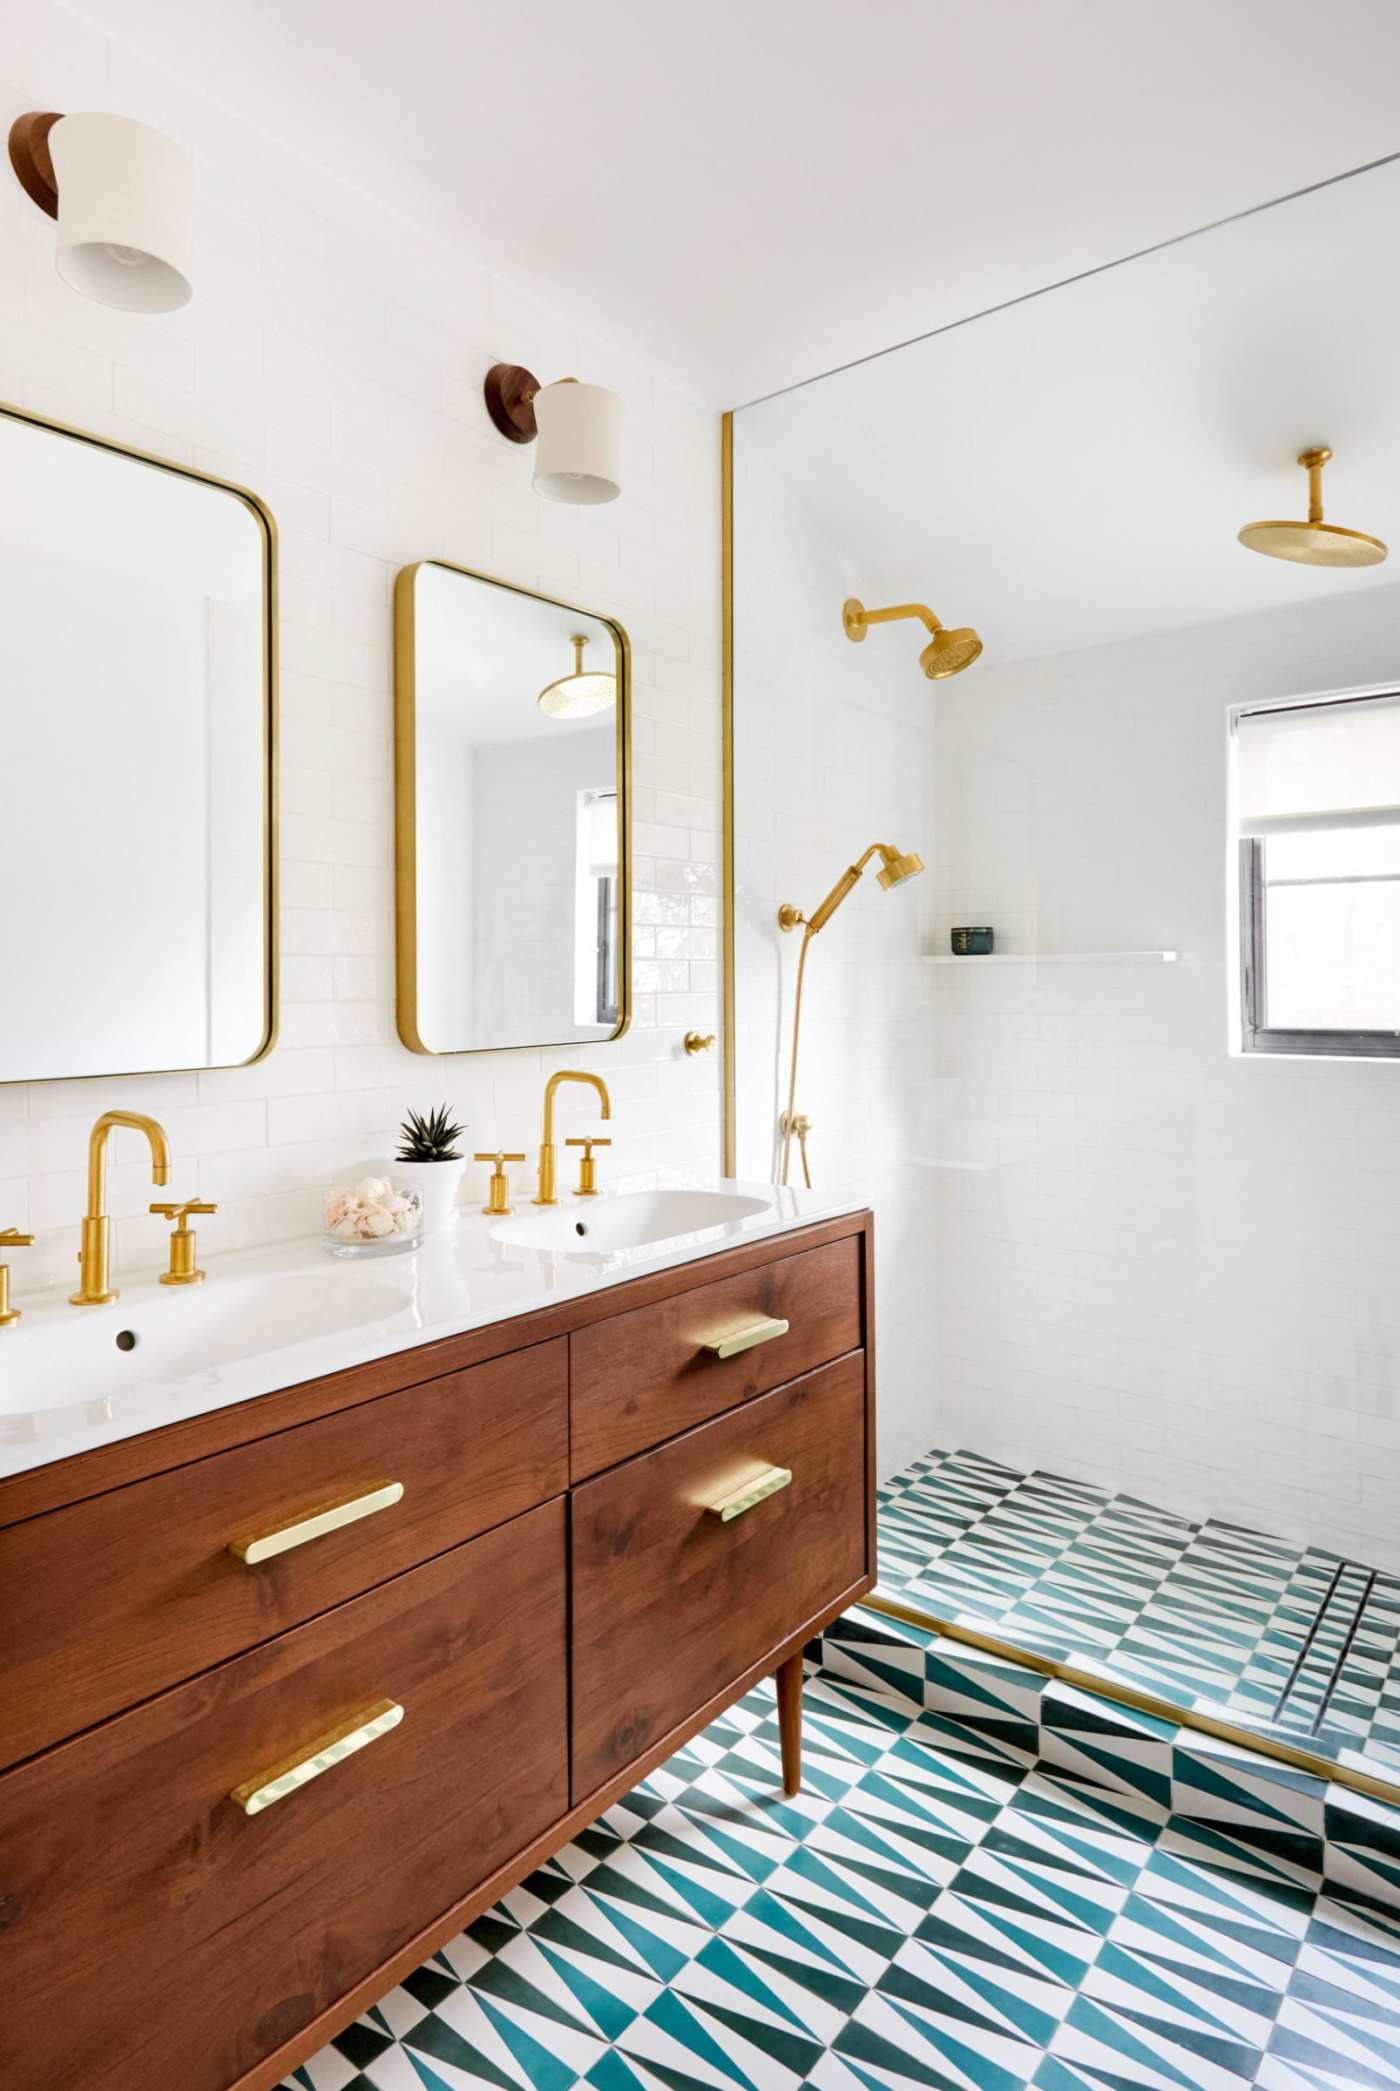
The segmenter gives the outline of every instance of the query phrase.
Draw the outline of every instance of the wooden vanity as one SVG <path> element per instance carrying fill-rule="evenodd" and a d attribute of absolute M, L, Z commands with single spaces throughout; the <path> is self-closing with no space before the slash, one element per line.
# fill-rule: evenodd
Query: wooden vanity
<path fill-rule="evenodd" d="M 762 1240 L 0 1480 L 0 2086 L 5 2091 L 266 2091 L 758 1680 L 778 1673 L 785 1776 L 797 1781 L 802 1644 L 874 1583 L 872 1219 L 862 1212 Z M 775 1321 L 788 1329 L 742 1349 L 735 1342 Z"/>

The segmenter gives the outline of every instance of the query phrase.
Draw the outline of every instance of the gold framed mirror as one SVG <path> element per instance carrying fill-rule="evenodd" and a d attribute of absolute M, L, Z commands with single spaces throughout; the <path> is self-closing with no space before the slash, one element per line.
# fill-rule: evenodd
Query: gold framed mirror
<path fill-rule="evenodd" d="M 277 975 L 277 571 L 275 522 L 249 489 L 5 404 L 0 413 L 0 877 L 12 895 L 5 935 L 6 1019 L 0 1039 L 0 1083 L 244 1066 L 268 1053 L 275 1039 Z"/>
<path fill-rule="evenodd" d="M 395 593 L 396 903 L 397 1022 L 401 1041 L 415 1052 L 433 1055 L 609 1041 L 627 1029 L 631 1010 L 631 650 L 617 620 L 446 562 L 426 559 L 400 571 Z"/>

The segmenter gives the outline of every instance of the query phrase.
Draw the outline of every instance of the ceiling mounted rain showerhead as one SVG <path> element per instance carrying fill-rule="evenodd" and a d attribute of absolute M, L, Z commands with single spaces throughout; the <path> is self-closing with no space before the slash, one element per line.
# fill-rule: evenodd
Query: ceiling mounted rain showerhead
<path fill-rule="evenodd" d="M 982 652 L 983 642 L 971 626 L 948 630 L 924 604 L 910 604 L 868 611 L 858 599 L 848 598 L 843 606 L 843 627 L 850 641 L 858 643 L 865 639 L 872 624 L 914 617 L 922 621 L 933 637 L 920 655 L 920 664 L 926 676 L 936 680 L 948 678 L 971 665 Z"/>
<path fill-rule="evenodd" d="M 1324 522 L 1321 489 L 1321 469 L 1334 453 L 1327 447 L 1303 450 L 1295 461 L 1307 470 L 1309 481 L 1309 513 L 1306 521 L 1268 520 L 1247 524 L 1238 532 L 1238 541 L 1247 548 L 1274 558 L 1334 568 L 1356 568 L 1381 563 L 1387 556 L 1387 544 L 1372 535 Z"/>

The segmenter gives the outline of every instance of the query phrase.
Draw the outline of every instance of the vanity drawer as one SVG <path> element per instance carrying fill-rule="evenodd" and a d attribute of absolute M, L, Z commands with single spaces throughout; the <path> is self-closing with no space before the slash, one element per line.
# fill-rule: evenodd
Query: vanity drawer
<path fill-rule="evenodd" d="M 0 1885 L 5 1993 L 0 2069 L 2 2091 L 81 2085 L 83 2091 L 222 2091 L 566 1813 L 564 1505 L 554 1502 L 0 1778 Z M 229 1797 L 386 1702 L 403 1709 L 400 1723 L 256 1814 Z"/>
<path fill-rule="evenodd" d="M 579 1802 L 867 1575 L 865 1356 L 859 1351 L 575 1489 L 572 1500 L 573 1684 L 572 1796 Z M 778 1469 L 791 1481 L 742 1510 L 733 1499 Z"/>
<path fill-rule="evenodd" d="M 0 1636 L 6 1688 L 0 1696 L 0 1765 L 15 1761 L 238 1653 L 562 1492 L 566 1484 L 567 1366 L 564 1338 L 440 1377 L 0 1531 Z M 258 1561 L 240 1559 L 232 1544 L 281 1532 L 299 1542 Z M 307 1533 L 306 1520 L 327 1506 L 360 1508 L 354 1521 Z"/>
<path fill-rule="evenodd" d="M 861 1345 L 861 1236 L 850 1236 L 591 1325 L 571 1336 L 571 1472 L 574 1480 L 593 1474 Z M 787 1331 L 723 1357 L 712 1348 L 770 1321 L 787 1321 Z"/>

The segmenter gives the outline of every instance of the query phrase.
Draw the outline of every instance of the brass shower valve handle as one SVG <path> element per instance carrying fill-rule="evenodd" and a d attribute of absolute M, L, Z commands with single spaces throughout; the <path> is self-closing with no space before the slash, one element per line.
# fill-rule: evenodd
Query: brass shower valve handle
<path fill-rule="evenodd" d="M 566 1139 L 565 1146 L 583 1149 L 576 1195 L 581 1196 L 599 1195 L 599 1189 L 596 1178 L 596 1164 L 593 1157 L 593 1148 L 598 1147 L 611 1147 L 611 1138 L 601 1138 L 595 1135 Z"/>
<path fill-rule="evenodd" d="M 8 1263 L 0 1263 L 0 1329 L 12 1326 L 21 1319 L 21 1311 L 11 1307 L 9 1288 L 10 1275 Z M 33 1245 L 34 1236 L 11 1227 L 0 1231 L 0 1250 Z"/>
<path fill-rule="evenodd" d="M 165 1285 L 188 1285 L 205 1281 L 206 1271 L 196 1266 L 196 1235 L 187 1222 L 192 1215 L 209 1215 L 217 1212 L 218 1204 L 191 1199 L 180 1203 L 151 1203 L 150 1212 L 175 1223 L 170 1239 L 170 1260 L 168 1270 L 161 1274 L 159 1282 Z"/>
<path fill-rule="evenodd" d="M 694 1056 L 712 1049 L 716 1042 L 715 1034 L 703 1034 L 695 1030 L 685 1032 L 683 1043 L 685 1053 L 689 1056 Z"/>
<path fill-rule="evenodd" d="M 509 1216 L 513 1209 L 509 1202 L 509 1185 L 505 1170 L 505 1164 L 525 1161 L 525 1154 L 500 1151 L 477 1152 L 473 1157 L 477 1162 L 490 1162 L 493 1166 L 489 1187 L 488 1203 L 481 1209 L 487 1216 Z"/>

